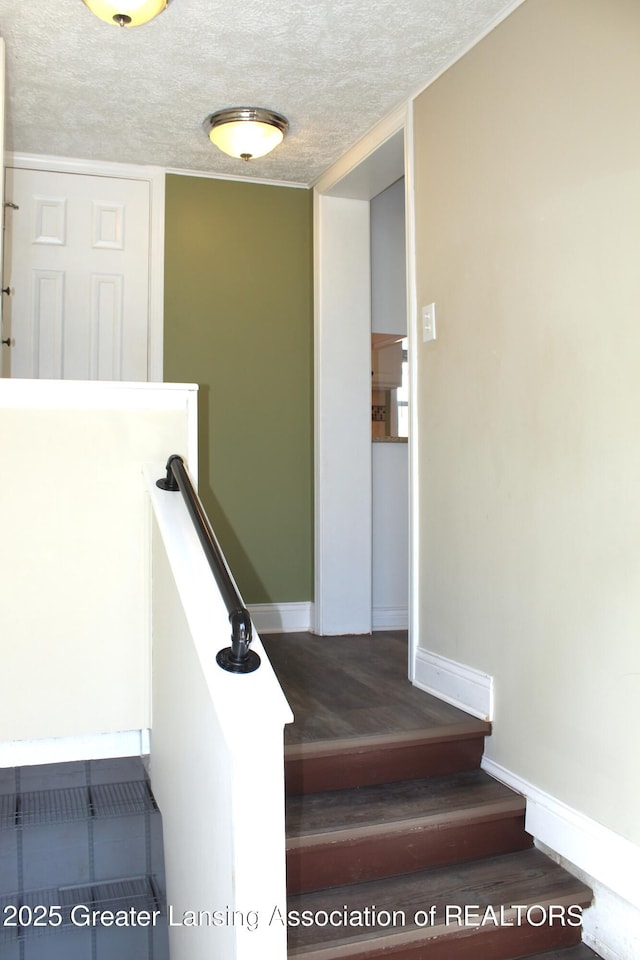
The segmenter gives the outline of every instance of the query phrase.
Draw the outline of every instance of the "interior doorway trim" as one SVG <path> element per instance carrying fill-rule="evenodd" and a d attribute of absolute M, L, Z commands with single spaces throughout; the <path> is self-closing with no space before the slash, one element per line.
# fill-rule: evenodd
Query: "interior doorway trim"
<path fill-rule="evenodd" d="M 6 153 L 5 158 L 5 167 L 15 167 L 21 169 L 147 181 L 150 189 L 150 226 L 149 297 L 149 334 L 147 372 L 147 381 L 163 382 L 163 323 L 164 301 L 164 237 L 165 215 L 165 170 L 159 167 L 108 162 L 19 153 Z"/>
<path fill-rule="evenodd" d="M 369 201 L 404 175 L 407 219 L 407 287 L 409 354 L 415 356 L 416 338 L 415 299 L 413 292 L 413 184 L 410 160 L 410 104 L 403 105 L 369 133 L 320 178 L 314 188 L 315 369 L 315 631 L 320 634 L 363 633 L 371 632 L 371 554 L 370 319 L 370 270 Z M 410 637 L 416 638 L 415 587 L 417 552 L 414 511 L 416 484 L 413 474 L 417 460 L 412 454 L 413 438 L 409 440 L 410 473 L 409 510 L 410 536 Z M 409 653 L 410 676 L 413 672 L 413 653 Z M 415 385 L 410 384 L 410 397 L 415 398 Z M 414 376 L 415 364 L 410 362 L 410 377 Z"/>

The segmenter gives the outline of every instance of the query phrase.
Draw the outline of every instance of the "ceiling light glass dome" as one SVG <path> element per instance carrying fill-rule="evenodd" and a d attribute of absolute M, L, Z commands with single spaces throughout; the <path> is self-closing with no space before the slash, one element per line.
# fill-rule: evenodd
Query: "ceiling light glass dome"
<path fill-rule="evenodd" d="M 82 0 L 85 4 L 97 17 L 106 22 L 118 25 L 122 27 L 134 27 L 147 23 L 158 15 L 167 7 L 169 0 Z"/>
<path fill-rule="evenodd" d="M 209 116 L 205 121 L 204 126 L 212 142 L 222 151 L 232 157 L 247 160 L 265 156 L 281 143 L 287 131 L 289 124 L 285 117 L 268 109 L 247 107 L 238 107 L 219 111 Z"/>

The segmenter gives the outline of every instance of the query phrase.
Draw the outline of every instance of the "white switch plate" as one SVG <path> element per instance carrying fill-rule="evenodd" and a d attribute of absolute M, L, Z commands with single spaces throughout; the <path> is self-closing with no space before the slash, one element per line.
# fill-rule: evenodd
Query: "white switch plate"
<path fill-rule="evenodd" d="M 426 342 L 432 341 L 436 339 L 436 326 L 435 303 L 430 304 L 422 307 L 422 325 L 423 341 Z"/>

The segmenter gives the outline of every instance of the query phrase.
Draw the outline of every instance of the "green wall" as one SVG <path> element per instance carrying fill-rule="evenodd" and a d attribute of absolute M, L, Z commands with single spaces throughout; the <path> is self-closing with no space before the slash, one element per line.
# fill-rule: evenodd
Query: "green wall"
<path fill-rule="evenodd" d="M 169 382 L 197 382 L 200 386 L 199 417 L 199 491 L 246 603 L 306 601 L 312 599 L 313 513 L 313 396 L 312 194 L 308 190 L 241 182 L 169 175 L 166 181 L 166 228 L 164 378 Z"/>

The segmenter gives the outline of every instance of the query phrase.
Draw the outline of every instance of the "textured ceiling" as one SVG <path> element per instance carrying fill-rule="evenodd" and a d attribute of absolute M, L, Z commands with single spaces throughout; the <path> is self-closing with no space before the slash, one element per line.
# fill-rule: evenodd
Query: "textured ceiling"
<path fill-rule="evenodd" d="M 161 17 L 140 28 L 125 30 L 104 23 L 91 14 L 80 0 L 0 0 L 0 30 L 7 47 L 6 150 L 107 161 L 154 164 L 169 168 L 307 184 L 313 183 L 347 148 L 466 49 L 512 4 L 513 0 L 245 0 L 173 0 Z M 201 123 L 214 110 L 241 105 L 264 106 L 287 115 L 291 129 L 284 143 L 269 157 L 247 163 L 226 157 L 210 144 Z"/>

